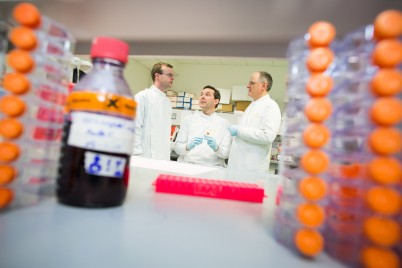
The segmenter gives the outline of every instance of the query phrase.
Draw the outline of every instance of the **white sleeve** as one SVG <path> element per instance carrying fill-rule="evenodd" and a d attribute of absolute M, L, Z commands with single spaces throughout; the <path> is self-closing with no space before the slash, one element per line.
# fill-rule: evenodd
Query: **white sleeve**
<path fill-rule="evenodd" d="M 146 98 L 145 91 L 141 91 L 135 95 L 135 100 L 137 104 L 135 122 L 134 144 L 133 145 L 133 155 L 143 155 L 142 144 L 143 129 L 145 114 Z"/>
<path fill-rule="evenodd" d="M 232 142 L 232 136 L 231 136 L 229 131 L 228 130 L 229 125 L 230 125 L 229 121 L 226 121 L 226 124 L 225 124 L 223 137 L 219 145 L 218 151 L 216 153 L 217 156 L 221 158 L 226 159 L 229 157 L 230 150 Z"/>
<path fill-rule="evenodd" d="M 267 108 L 260 117 L 260 122 L 258 127 L 239 127 L 238 134 L 239 137 L 245 140 L 253 143 L 266 145 L 272 143 L 277 135 L 279 130 L 281 119 L 281 115 L 279 107 L 275 104 Z"/>
<path fill-rule="evenodd" d="M 174 148 L 175 152 L 179 155 L 184 155 L 188 153 L 188 152 L 186 149 L 186 148 L 188 141 L 188 134 L 187 130 L 190 122 L 191 120 L 191 116 L 187 116 L 183 121 L 183 122 L 180 126 L 180 128 L 176 139 Z"/>

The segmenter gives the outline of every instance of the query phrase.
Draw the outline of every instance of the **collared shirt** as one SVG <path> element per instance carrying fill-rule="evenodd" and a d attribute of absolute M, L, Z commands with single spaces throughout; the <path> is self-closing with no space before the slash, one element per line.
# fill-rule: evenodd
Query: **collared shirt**
<path fill-rule="evenodd" d="M 170 134 L 172 121 L 171 120 L 172 110 L 170 101 L 167 97 L 166 94 L 154 86 L 139 92 L 134 96 L 137 103 L 135 122 L 135 130 L 133 154 L 149 158 L 163 160 L 170 160 Z"/>
<path fill-rule="evenodd" d="M 225 161 L 224 160 L 228 158 L 231 142 L 232 139 L 228 130 L 229 121 L 219 116 L 215 113 L 210 115 L 206 115 L 202 112 L 197 111 L 185 118 L 180 126 L 179 132 L 175 142 L 175 152 L 180 155 L 178 161 L 205 165 L 222 166 L 226 166 Z M 204 139 L 203 143 L 195 147 L 189 151 L 186 150 L 186 144 L 195 137 L 200 137 L 202 138 L 206 135 L 214 137 L 219 147 L 216 152 L 210 148 L 205 139 Z"/>
<path fill-rule="evenodd" d="M 248 106 L 239 122 L 239 127 L 237 136 L 233 140 L 228 162 L 228 168 L 242 170 L 269 171 L 270 157 L 272 144 L 279 130 L 281 121 L 281 113 L 278 105 L 268 94 L 253 102 Z"/>

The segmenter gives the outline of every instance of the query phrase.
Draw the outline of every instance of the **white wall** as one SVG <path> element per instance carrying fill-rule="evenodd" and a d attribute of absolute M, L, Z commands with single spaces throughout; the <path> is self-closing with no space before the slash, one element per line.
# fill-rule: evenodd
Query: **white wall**
<path fill-rule="evenodd" d="M 233 86 L 244 85 L 245 87 L 252 73 L 258 71 L 268 71 L 272 76 L 274 81 L 273 86 L 270 92 L 271 97 L 275 99 L 282 110 L 286 86 L 285 84 L 287 72 L 287 63 L 285 59 L 277 60 L 267 59 L 265 65 L 231 65 L 213 64 L 209 65 L 205 64 L 201 64 L 174 63 L 174 70 L 180 75 L 175 78 L 172 89 L 176 91 L 185 91 L 193 93 L 199 97 L 203 87 L 207 85 L 211 85 L 217 88 L 223 88 L 231 90 Z M 137 85 L 143 80 L 139 79 L 131 79 L 132 85 L 135 94 L 138 88 L 141 91 L 142 87 Z M 127 71 L 132 70 L 133 74 L 128 74 L 128 76 L 140 77 L 140 73 L 135 73 L 138 69 L 133 68 Z M 143 73 L 144 76 L 150 77 L 150 71 Z"/>
<path fill-rule="evenodd" d="M 257 71 L 268 71 L 272 76 L 274 81 L 273 86 L 270 92 L 271 97 L 275 99 L 281 108 L 283 107 L 283 102 L 285 94 L 285 82 L 287 70 L 287 66 L 274 66 L 268 62 L 268 66 L 242 66 L 220 65 L 204 65 L 180 64 L 178 71 L 180 75 L 175 81 L 173 88 L 177 91 L 188 91 L 200 96 L 201 89 L 206 85 L 211 85 L 218 88 L 232 89 L 233 86 L 240 85 L 246 85 L 250 78 L 251 74 Z"/>
<path fill-rule="evenodd" d="M 124 76 L 128 83 L 133 93 L 134 94 L 146 88 L 148 88 L 152 85 L 152 81 L 150 71 L 151 70 L 147 68 L 134 59 L 129 57 L 129 61 L 127 65 L 124 72 Z"/>

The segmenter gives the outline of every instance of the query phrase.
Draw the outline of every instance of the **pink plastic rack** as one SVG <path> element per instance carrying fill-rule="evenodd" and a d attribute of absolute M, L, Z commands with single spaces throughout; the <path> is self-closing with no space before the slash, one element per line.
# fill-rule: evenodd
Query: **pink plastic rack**
<path fill-rule="evenodd" d="M 154 183 L 156 192 L 170 193 L 214 198 L 227 199 L 251 202 L 262 203 L 264 196 L 264 189 L 256 184 L 250 183 L 228 181 L 196 178 L 163 174 L 160 174 Z"/>

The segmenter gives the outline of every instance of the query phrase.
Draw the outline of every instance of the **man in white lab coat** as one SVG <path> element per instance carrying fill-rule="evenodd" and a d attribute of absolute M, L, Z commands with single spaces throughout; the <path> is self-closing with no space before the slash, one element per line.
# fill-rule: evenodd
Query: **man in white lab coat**
<path fill-rule="evenodd" d="M 205 165 L 222 166 L 226 166 L 225 161 L 228 157 L 232 139 L 228 130 L 229 125 L 229 121 L 217 115 L 215 110 L 219 103 L 220 99 L 220 92 L 215 88 L 211 86 L 205 86 L 201 93 L 199 104 L 201 108 L 201 112 L 197 111 L 188 116 L 184 119 L 175 142 L 175 151 L 179 156 L 178 161 Z"/>
<path fill-rule="evenodd" d="M 170 101 L 165 93 L 167 89 L 171 88 L 174 80 L 173 66 L 167 63 L 159 62 L 154 65 L 151 73 L 153 84 L 150 88 L 141 91 L 134 96 L 137 104 L 135 123 L 135 130 L 133 155 L 162 160 L 170 160 L 170 143 L 171 121 L 172 110 Z"/>
<path fill-rule="evenodd" d="M 257 72 L 252 74 L 247 87 L 249 96 L 253 98 L 252 103 L 248 106 L 238 124 L 229 126 L 230 135 L 234 136 L 228 162 L 228 168 L 232 169 L 269 172 L 270 157 L 272 144 L 280 128 L 281 117 L 281 113 L 278 105 L 275 101 L 271 99 L 268 93 L 272 87 L 273 81 L 271 75 L 266 72 Z"/>

